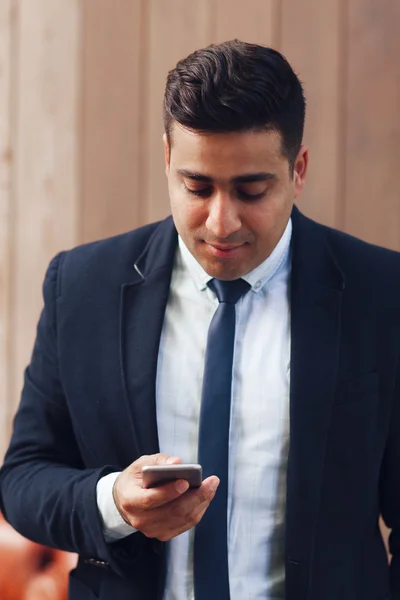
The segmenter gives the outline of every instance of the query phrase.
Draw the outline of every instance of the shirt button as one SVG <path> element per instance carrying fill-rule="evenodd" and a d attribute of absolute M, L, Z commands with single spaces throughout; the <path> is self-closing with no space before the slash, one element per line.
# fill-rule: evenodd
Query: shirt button
<path fill-rule="evenodd" d="M 254 286 L 255 289 L 259 289 L 261 286 L 261 282 L 259 281 L 257 281 Z"/>

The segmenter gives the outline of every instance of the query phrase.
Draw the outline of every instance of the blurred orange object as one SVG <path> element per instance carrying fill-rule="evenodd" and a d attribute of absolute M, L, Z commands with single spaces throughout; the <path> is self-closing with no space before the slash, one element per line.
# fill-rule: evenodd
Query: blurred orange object
<path fill-rule="evenodd" d="M 26 539 L 14 530 L 0 514 L 0 600 L 67 600 L 68 590 L 68 572 L 76 566 L 77 558 L 75 554 L 49 549 Z"/>

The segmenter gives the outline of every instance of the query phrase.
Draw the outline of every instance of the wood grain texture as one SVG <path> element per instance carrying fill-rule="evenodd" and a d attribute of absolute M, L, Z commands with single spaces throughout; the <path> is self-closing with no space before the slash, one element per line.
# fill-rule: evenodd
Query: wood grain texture
<path fill-rule="evenodd" d="M 211 17 L 211 3 L 206 0 L 170 0 L 166 3 L 162 0 L 148 0 L 148 32 L 147 43 L 144 49 L 143 60 L 147 60 L 145 88 L 148 100 L 142 142 L 144 156 L 143 165 L 143 174 L 144 178 L 141 193 L 143 208 L 141 219 L 143 223 L 153 221 L 164 217 L 170 212 L 167 185 L 164 173 L 164 158 L 162 142 L 162 136 L 164 132 L 162 117 L 163 98 L 167 74 L 169 70 L 175 67 L 177 61 L 185 57 L 191 52 L 211 43 L 210 21 Z"/>
<path fill-rule="evenodd" d="M 40 284 L 50 258 L 59 251 L 75 244 L 78 218 L 77 105 L 79 26 L 78 0 L 19 0 L 18 65 L 16 80 L 18 85 L 14 185 L 15 220 L 13 274 L 13 315 L 12 382 L 14 407 L 19 400 L 23 371 L 29 359 L 42 300 Z"/>
<path fill-rule="evenodd" d="M 397 177 L 400 149 L 400 122 L 399 118 L 400 96 L 400 38 L 399 34 L 400 16 L 400 3 L 396 0 L 381 0 L 378 4 L 372 0 L 349 0 L 348 55 L 348 80 L 346 144 L 345 230 L 374 243 L 400 250 L 400 195 Z"/>
<path fill-rule="evenodd" d="M 11 240 L 12 230 L 11 213 L 12 149 L 11 130 L 12 120 L 11 99 L 13 91 L 12 86 L 12 67 L 13 63 L 12 48 L 12 43 L 15 21 L 15 14 L 13 0 L 3 0 L 0 4 L 0 462 L 4 453 L 8 439 L 9 427 L 8 416 L 8 403 L 10 399 L 10 388 L 9 384 L 11 333 L 10 329 L 11 309 L 10 295 L 11 277 Z"/>
<path fill-rule="evenodd" d="M 304 141 L 310 151 L 310 160 L 307 184 L 298 202 L 299 208 L 309 216 L 328 225 L 339 226 L 338 198 L 340 191 L 340 162 L 341 140 L 341 84 L 340 62 L 341 32 L 341 2 L 337 0 L 304 0 L 300 3 L 296 0 L 285 0 L 282 5 L 281 26 L 281 50 L 303 82 L 307 101 L 307 111 Z"/>
<path fill-rule="evenodd" d="M 145 24 L 142 17 L 142 6 L 140 0 L 81 0 L 80 5 L 83 11 L 83 34 L 81 111 L 82 185 L 81 191 L 82 215 L 81 240 L 88 241 L 105 237 L 136 227 L 138 223 L 138 213 L 142 199 L 139 192 L 140 174 L 140 129 L 143 116 L 141 112 L 142 84 L 142 66 L 145 59 L 141 45 Z"/>
<path fill-rule="evenodd" d="M 239 39 L 243 41 L 265 45 L 275 45 L 274 34 L 276 26 L 276 15 L 280 0 L 248 0 L 245 2 L 233 2 L 230 0 L 215 0 L 213 7 L 212 21 L 213 31 L 213 42 L 221 42 L 233 39 Z"/>

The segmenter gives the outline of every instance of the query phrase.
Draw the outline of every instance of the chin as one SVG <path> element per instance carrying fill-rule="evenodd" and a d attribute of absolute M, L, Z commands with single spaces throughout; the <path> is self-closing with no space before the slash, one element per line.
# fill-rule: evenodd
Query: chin
<path fill-rule="evenodd" d="M 210 261 L 206 261 L 200 263 L 203 268 L 207 274 L 214 278 L 228 281 L 237 279 L 245 275 L 247 271 L 246 271 L 238 265 L 237 266 L 218 263 L 215 263 Z"/>

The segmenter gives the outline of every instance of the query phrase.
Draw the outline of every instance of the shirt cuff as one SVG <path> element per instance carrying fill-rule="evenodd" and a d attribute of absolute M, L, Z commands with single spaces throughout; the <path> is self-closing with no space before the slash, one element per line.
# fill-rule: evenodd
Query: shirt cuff
<path fill-rule="evenodd" d="M 120 514 L 115 504 L 113 496 L 113 487 L 116 480 L 120 473 L 114 472 L 103 477 L 98 481 L 96 489 L 98 509 L 102 520 L 104 537 L 107 543 L 110 543 L 121 539 L 137 531 L 137 530 L 127 523 L 125 521 Z"/>

